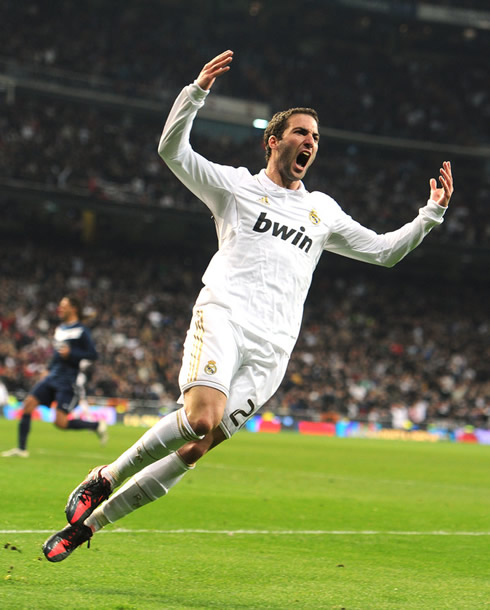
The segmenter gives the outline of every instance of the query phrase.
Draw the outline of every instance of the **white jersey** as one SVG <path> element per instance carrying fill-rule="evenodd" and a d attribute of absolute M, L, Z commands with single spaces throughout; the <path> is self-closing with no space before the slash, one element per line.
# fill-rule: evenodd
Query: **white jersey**
<path fill-rule="evenodd" d="M 215 220 L 219 247 L 203 276 L 204 286 L 196 300 L 196 308 L 211 304 L 225 308 L 236 323 L 290 353 L 299 334 L 305 301 L 316 265 L 324 250 L 377 265 L 393 266 L 419 244 L 432 227 L 442 222 L 445 209 L 430 199 L 414 220 L 395 231 L 380 235 L 356 222 L 329 196 L 319 192 L 308 192 L 302 185 L 297 191 L 280 187 L 268 178 L 264 170 L 253 176 L 247 169 L 220 165 L 207 160 L 193 150 L 188 139 L 196 113 L 203 106 L 207 93 L 194 83 L 183 89 L 173 105 L 160 140 L 158 151 L 168 166 L 187 188 L 208 206 Z"/>

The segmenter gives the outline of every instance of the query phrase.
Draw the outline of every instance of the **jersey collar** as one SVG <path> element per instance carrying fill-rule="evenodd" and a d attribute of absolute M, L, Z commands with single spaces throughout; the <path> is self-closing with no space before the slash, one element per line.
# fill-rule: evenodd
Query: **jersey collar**
<path fill-rule="evenodd" d="M 267 176 L 265 168 L 264 168 L 255 176 L 262 186 L 268 191 L 274 191 L 278 195 L 295 194 L 299 194 L 303 195 L 307 194 L 306 188 L 301 180 L 300 182 L 300 186 L 298 190 L 293 190 L 282 187 L 278 185 L 274 182 Z"/>

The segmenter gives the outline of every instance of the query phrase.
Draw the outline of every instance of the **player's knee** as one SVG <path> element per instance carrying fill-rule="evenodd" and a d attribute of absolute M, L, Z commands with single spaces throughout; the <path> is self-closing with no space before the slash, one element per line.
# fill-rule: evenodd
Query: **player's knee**
<path fill-rule="evenodd" d="M 193 414 L 187 415 L 188 417 L 189 423 L 196 435 L 200 436 L 204 436 L 208 434 L 212 431 L 218 426 L 219 422 L 215 414 L 211 409 L 203 413 Z"/>
<path fill-rule="evenodd" d="M 32 414 L 38 405 L 39 404 L 37 400 L 34 396 L 30 395 L 28 395 L 24 402 L 22 410 L 23 414 Z"/>
<path fill-rule="evenodd" d="M 183 447 L 179 450 L 179 454 L 182 459 L 186 464 L 191 465 L 197 462 L 207 452 L 207 448 L 204 447 L 198 443 L 188 443 Z"/>
<path fill-rule="evenodd" d="M 56 413 L 56 417 L 54 422 L 53 422 L 55 426 L 56 427 L 60 429 L 66 429 L 68 426 L 68 418 L 66 414 L 59 410 L 57 410 Z"/>
<path fill-rule="evenodd" d="M 220 444 L 225 438 L 219 428 L 218 428 L 199 441 L 188 443 L 179 449 L 178 453 L 182 459 L 186 464 L 191 465 L 195 463 L 205 455 L 210 450 L 218 444 Z"/>
<path fill-rule="evenodd" d="M 184 409 L 189 423 L 196 435 L 200 436 L 204 436 L 216 429 L 221 420 L 226 403 L 226 396 L 217 390 L 205 387 L 196 387 L 187 392 L 185 395 Z"/>
<path fill-rule="evenodd" d="M 179 449 L 178 453 L 185 463 L 186 463 L 190 466 L 195 463 L 204 456 L 207 452 L 226 440 L 226 436 L 218 426 L 216 429 L 206 435 L 205 437 L 198 441 L 188 443 Z"/>

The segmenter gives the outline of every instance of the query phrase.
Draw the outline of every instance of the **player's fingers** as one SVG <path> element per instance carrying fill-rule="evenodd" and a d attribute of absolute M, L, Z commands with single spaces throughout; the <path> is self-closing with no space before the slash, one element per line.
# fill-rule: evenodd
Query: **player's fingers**
<path fill-rule="evenodd" d="M 452 194 L 453 188 L 453 182 L 451 173 L 442 168 L 441 167 L 440 175 L 439 179 L 444 188 L 446 193 Z"/>
<path fill-rule="evenodd" d="M 231 59 L 227 62 L 221 62 L 212 65 L 208 65 L 204 67 L 201 74 L 210 78 L 215 78 L 220 75 L 229 70 L 231 68 L 228 64 L 231 60 Z"/>
<path fill-rule="evenodd" d="M 228 49 L 217 56 L 218 59 L 227 59 L 233 56 L 234 52 L 232 50 Z"/>
<path fill-rule="evenodd" d="M 435 179 L 433 178 L 432 177 L 429 181 L 429 183 L 431 191 L 432 191 L 436 190 L 437 186 L 437 183 Z"/>
<path fill-rule="evenodd" d="M 230 57 L 225 58 L 216 63 L 213 67 L 214 72 L 223 72 L 229 70 L 230 68 L 229 64 L 231 63 L 232 59 L 231 55 Z"/>
<path fill-rule="evenodd" d="M 443 165 L 443 169 L 440 171 L 444 171 L 444 173 L 445 177 L 449 180 L 452 185 L 453 182 L 452 171 L 450 162 L 444 162 Z"/>
<path fill-rule="evenodd" d="M 204 70 L 213 70 L 218 69 L 228 64 L 232 61 L 233 57 L 233 51 L 228 50 L 219 55 L 214 58 L 204 66 Z"/>
<path fill-rule="evenodd" d="M 204 66 L 197 80 L 198 84 L 204 89 L 208 90 L 213 84 L 216 78 L 229 70 L 230 68 L 228 64 L 232 61 L 234 51 L 228 50 L 217 56 Z"/>
<path fill-rule="evenodd" d="M 450 179 L 447 175 L 441 173 L 440 177 L 439 178 L 441 184 L 444 188 L 446 192 L 452 190 L 452 183 Z"/>
<path fill-rule="evenodd" d="M 449 162 L 444 162 L 441 168 L 441 172 L 445 172 L 447 175 L 452 177 L 452 175 L 451 166 Z"/>
<path fill-rule="evenodd" d="M 233 55 L 233 51 L 229 49 L 219 54 L 212 60 L 211 61 L 219 60 Z"/>

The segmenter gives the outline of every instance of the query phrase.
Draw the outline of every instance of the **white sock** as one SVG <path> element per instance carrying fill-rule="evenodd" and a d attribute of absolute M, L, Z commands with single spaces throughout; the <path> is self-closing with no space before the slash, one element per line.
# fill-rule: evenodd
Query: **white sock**
<path fill-rule="evenodd" d="M 108 524 L 118 520 L 135 510 L 167 494 L 171 487 L 177 484 L 188 471 L 194 467 L 188 466 L 176 452 L 162 459 L 149 465 L 141 471 L 137 473 L 106 501 L 101 505 L 85 520 L 84 524 L 92 528 L 94 532 Z"/>
<path fill-rule="evenodd" d="M 105 518 L 102 509 L 101 511 L 102 506 L 98 506 L 94 511 L 84 522 L 84 526 L 85 525 L 91 528 L 93 533 L 94 533 L 101 529 L 110 522 Z"/>
<path fill-rule="evenodd" d="M 102 475 L 107 476 L 115 488 L 127 478 L 133 475 L 149 465 L 176 451 L 189 441 L 199 440 L 204 437 L 195 434 L 188 421 L 184 408 L 180 408 L 164 417 L 149 430 L 130 448 L 112 463 L 102 470 Z"/>

